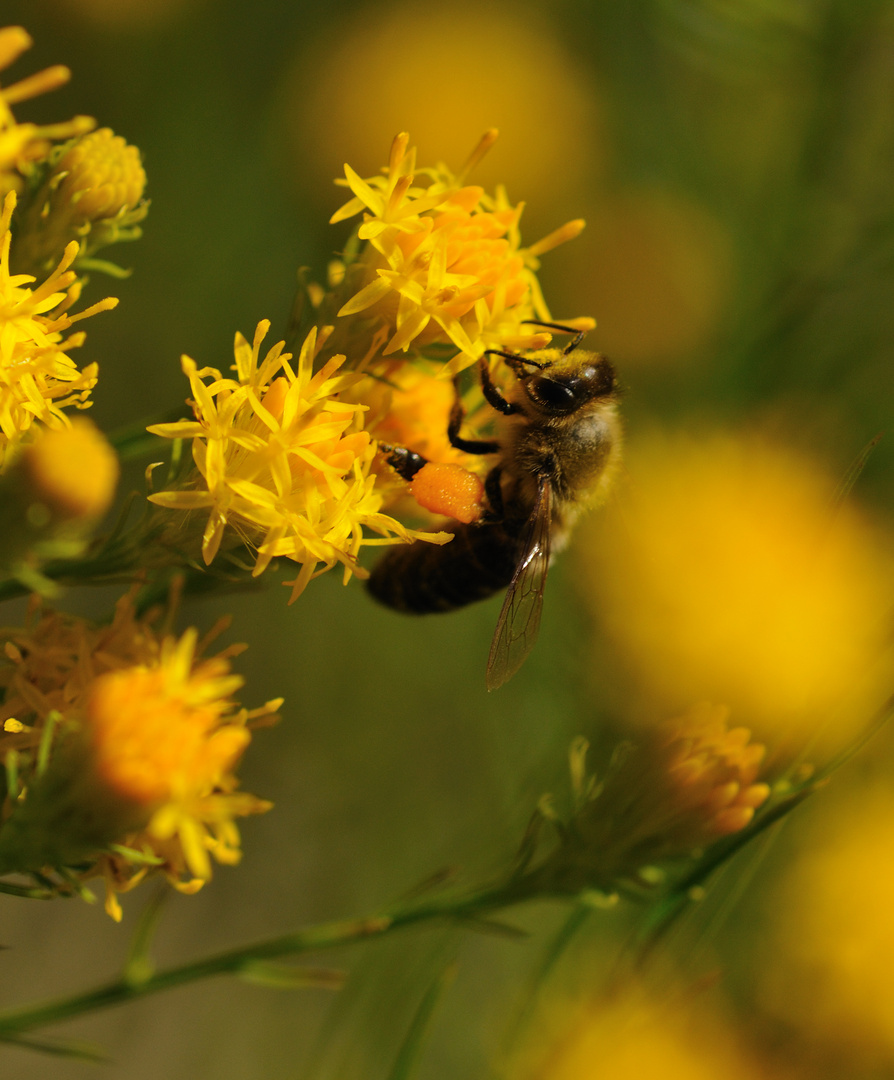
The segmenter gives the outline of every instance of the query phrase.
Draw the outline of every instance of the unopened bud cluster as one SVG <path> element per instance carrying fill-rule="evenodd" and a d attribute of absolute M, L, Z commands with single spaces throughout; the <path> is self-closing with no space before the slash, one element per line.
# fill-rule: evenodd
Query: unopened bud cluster
<path fill-rule="evenodd" d="M 101 128 L 59 148 L 42 186 L 25 210 L 17 235 L 16 269 L 37 274 L 57 262 L 67 244 L 76 239 L 79 244 L 78 267 L 116 272 L 111 264 L 93 264 L 89 261 L 96 251 L 115 243 L 138 238 L 141 233 L 138 224 L 146 215 L 148 207 L 142 200 L 146 179 L 138 149 L 107 128 Z"/>
<path fill-rule="evenodd" d="M 611 890 L 627 882 L 642 884 L 649 875 L 641 872 L 660 863 L 692 855 L 721 838 L 746 828 L 771 792 L 768 784 L 757 779 L 766 748 L 753 742 L 747 728 L 728 728 L 728 709 L 702 703 L 683 716 L 642 734 L 637 742 L 620 746 L 603 780 L 585 779 L 583 760 L 587 747 L 582 740 L 572 750 L 572 774 L 576 779 L 577 806 L 571 820 L 560 829 L 560 845 L 529 878 L 541 891 L 565 893 L 590 888 Z"/>

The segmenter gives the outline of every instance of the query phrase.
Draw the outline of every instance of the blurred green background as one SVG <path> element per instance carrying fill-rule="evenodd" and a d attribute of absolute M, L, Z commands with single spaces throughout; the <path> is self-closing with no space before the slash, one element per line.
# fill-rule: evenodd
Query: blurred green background
<path fill-rule="evenodd" d="M 117 294 L 121 307 L 90 322 L 82 359 L 101 363 L 93 417 L 106 431 L 165 412 L 186 396 L 179 354 L 222 368 L 229 364 L 235 330 L 249 337 L 262 317 L 284 334 L 299 265 L 322 271 L 347 234 L 326 221 L 344 197 L 332 184 L 346 160 L 365 176 L 384 163 L 393 134 L 409 129 L 422 163 L 443 160 L 457 168 L 488 126 L 500 127 L 501 138 L 473 179 L 527 202 L 522 233 L 530 243 L 574 216 L 589 219 L 582 238 L 546 256 L 540 281 L 556 318 L 592 313 L 600 325 L 587 343 L 611 355 L 622 377 L 628 439 L 650 424 L 747 424 L 814 456 L 837 476 L 890 421 L 894 380 L 894 63 L 894 9 L 870 0 L 643 0 L 636 4 L 566 0 L 543 5 L 311 4 L 298 0 L 2 0 L 3 22 L 23 24 L 36 41 L 6 81 L 59 62 L 74 71 L 69 87 L 16 109 L 18 120 L 53 121 L 86 112 L 142 148 L 152 204 L 142 241 L 113 253 L 134 275 L 122 283 L 93 279 L 88 298 Z M 507 863 L 542 792 L 564 790 L 567 745 L 578 732 L 597 739 L 605 708 L 597 687 L 612 676 L 600 668 L 568 559 L 553 571 L 539 644 L 520 675 L 494 695 L 484 693 L 484 663 L 500 601 L 418 623 L 374 607 L 356 583 L 344 590 L 335 573 L 314 584 L 292 609 L 279 585 L 193 606 L 184 615 L 206 626 L 222 611 L 235 614 L 231 639 L 248 641 L 246 704 L 284 695 L 283 723 L 256 738 L 242 771 L 244 787 L 275 802 L 275 811 L 243 827 L 244 860 L 193 898 L 173 897 L 158 940 L 159 957 L 168 962 L 320 920 L 374 911 L 445 866 L 475 881 Z M 523 941 L 430 929 L 323 958 L 357 973 L 336 1004 L 324 990 L 287 994 L 226 981 L 203 984 L 59 1029 L 109 1046 L 116 1078 L 384 1078 L 421 994 L 442 965 L 459 954 L 460 971 L 439 1012 L 422 1072 L 431 1079 L 487 1076 L 548 934 L 563 918 L 559 905 L 541 905 L 516 916 L 534 934 Z M 1 966 L 3 1003 L 9 1006 L 86 987 L 116 972 L 142 899 L 127 896 L 122 927 L 78 902 L 41 905 L 4 898 Z M 894 442 L 888 435 L 873 453 L 859 482 L 859 498 L 881 516 L 891 516 Z M 86 1075 L 84 1065 L 4 1049 L 2 1076 L 56 1079 Z M 748 983 L 748 945 L 761 926 L 755 905 L 722 929 L 738 983 Z M 615 911 L 589 943 L 593 956 L 610 954 L 625 933 L 627 915 Z M 72 609 L 101 613 L 109 596 L 66 597 Z"/>

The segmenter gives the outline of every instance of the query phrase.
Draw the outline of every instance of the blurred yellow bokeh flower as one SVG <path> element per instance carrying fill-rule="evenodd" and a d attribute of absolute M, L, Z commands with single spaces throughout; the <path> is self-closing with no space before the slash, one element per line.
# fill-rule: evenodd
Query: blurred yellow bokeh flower
<path fill-rule="evenodd" d="M 890 545 L 847 503 L 835 505 L 833 484 L 810 461 L 758 439 L 709 434 L 648 439 L 631 453 L 628 499 L 588 531 L 577 550 L 586 556 L 579 564 L 596 617 L 608 638 L 619 648 L 645 697 L 676 709 L 682 702 L 703 698 L 726 702 L 737 719 L 774 747 L 788 738 L 797 746 L 826 732 L 836 746 L 866 725 L 892 689 L 891 622 L 894 575 Z"/>
<path fill-rule="evenodd" d="M 329 22 L 323 34 L 308 41 L 297 56 L 283 102 L 286 137 L 293 147 L 294 173 L 305 183 L 314 180 L 321 191 L 346 154 L 367 173 L 380 161 L 380 146 L 398 130 L 411 130 L 425 156 L 457 161 L 467 152 L 469 133 L 497 127 L 504 131 L 498 161 L 484 167 L 482 183 L 493 184 L 499 179 L 538 204 L 565 205 L 604 168 L 607 155 L 599 95 L 591 72 L 570 50 L 543 8 L 507 3 L 458 3 L 446 9 L 414 1 L 345 10 L 346 17 Z M 434 72 L 450 73 L 447 80 L 432 77 Z"/>
<path fill-rule="evenodd" d="M 543 1008 L 541 1020 L 525 1041 L 524 1048 L 506 1072 L 507 1080 L 660 1080 L 767 1080 L 768 1072 L 742 1048 L 740 1035 L 727 1023 L 706 1006 L 694 1002 L 662 1001 L 627 985 L 611 996 L 582 1002 L 555 1002 Z"/>
<path fill-rule="evenodd" d="M 114 497 L 120 471 L 118 458 L 107 439 L 90 420 L 78 416 L 68 426 L 43 432 L 23 447 L 19 465 L 31 505 L 27 512 L 33 519 L 35 503 L 45 507 L 50 519 L 58 522 L 96 520 L 108 511 Z"/>
<path fill-rule="evenodd" d="M 151 426 L 150 431 L 171 439 L 191 439 L 195 470 L 182 485 L 150 496 L 151 501 L 166 509 L 209 512 L 200 548 L 205 564 L 211 564 L 228 534 L 228 546 L 243 542 L 257 551 L 253 574 L 260 575 L 274 558 L 286 557 L 301 565 L 298 575 L 291 583 L 293 601 L 312 578 L 341 562 L 347 576 L 365 573 L 356 561 L 361 546 L 424 539 L 443 544 L 448 534 L 417 533 L 380 512 L 382 498 L 370 469 L 376 446 L 362 426 L 363 407 L 340 398 L 362 376 L 340 372 L 344 356 L 331 357 L 317 373 L 312 372 L 319 337 L 313 330 L 302 347 L 296 372 L 280 341 L 260 360 L 260 348 L 270 323 L 261 322 L 251 345 L 238 333 L 235 340 L 236 378 L 225 378 L 214 368 L 199 369 L 188 356 L 181 361 L 192 388 L 195 420 Z M 378 533 L 380 538 L 364 536 L 364 528 Z"/>
<path fill-rule="evenodd" d="M 833 1066 L 829 1075 L 865 1075 L 859 1065 L 872 1067 L 871 1076 L 889 1076 L 894 1068 L 894 925 L 891 896 L 894 891 L 894 797 L 888 780 L 828 793 L 808 822 L 798 822 L 798 852 L 784 869 L 781 880 L 767 894 L 769 930 L 761 945 L 761 956 L 756 968 L 761 1002 L 771 1013 L 787 1022 L 810 1052 Z"/>

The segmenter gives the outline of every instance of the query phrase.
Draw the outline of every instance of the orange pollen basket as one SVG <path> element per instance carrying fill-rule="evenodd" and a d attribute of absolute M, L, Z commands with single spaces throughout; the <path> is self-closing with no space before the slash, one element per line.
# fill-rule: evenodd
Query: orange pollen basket
<path fill-rule="evenodd" d="M 419 505 L 433 513 L 447 516 L 467 524 L 477 520 L 481 517 L 484 485 L 477 475 L 457 464 L 429 462 L 416 473 L 410 485 L 411 494 Z"/>

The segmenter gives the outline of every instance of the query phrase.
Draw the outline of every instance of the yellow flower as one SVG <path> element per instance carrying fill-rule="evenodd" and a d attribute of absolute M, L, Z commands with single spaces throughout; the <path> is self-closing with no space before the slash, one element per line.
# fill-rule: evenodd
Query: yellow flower
<path fill-rule="evenodd" d="M 69 68 L 58 65 L 0 89 L 0 196 L 10 190 L 21 188 L 23 179 L 32 163 L 45 159 L 54 141 L 79 136 L 91 130 L 96 122 L 90 117 L 78 116 L 67 122 L 42 126 L 30 123 L 17 124 L 9 106 L 58 88 L 70 79 Z M 23 28 L 14 26 L 0 29 L 0 71 L 9 66 L 26 50 L 31 47 L 32 40 Z"/>
<path fill-rule="evenodd" d="M 530 877 L 542 891 L 575 893 L 586 887 L 608 891 L 625 882 L 645 883 L 639 872 L 661 861 L 689 856 L 722 837 L 744 829 L 770 794 L 770 785 L 757 779 L 766 748 L 752 741 L 747 728 L 728 728 L 729 709 L 703 702 L 675 719 L 641 731 L 636 741 L 619 746 L 603 778 L 587 778 L 583 766 L 588 745 L 581 739 L 572 746 L 571 761 L 578 810 L 561 834 L 561 844 Z"/>
<path fill-rule="evenodd" d="M 800 1039 L 800 1045 L 823 1060 L 830 1076 L 889 1076 L 894 1068 L 894 924 L 891 913 L 894 867 L 891 838 L 894 833 L 894 799 L 887 774 L 882 781 L 825 793 L 808 821 L 796 820 L 797 846 L 776 887 L 768 893 L 761 954 L 753 969 L 760 974 L 758 986 L 764 1007 L 791 1026 Z"/>
<path fill-rule="evenodd" d="M 12 191 L 7 194 L 0 220 L 0 466 L 5 461 L 9 448 L 15 446 L 35 420 L 54 429 L 67 423 L 62 410 L 67 407 L 86 408 L 90 391 L 97 381 L 97 364 L 90 364 L 81 372 L 66 352 L 83 344 L 85 336 L 81 331 L 63 339 L 63 333 L 75 322 L 115 306 L 118 300 L 110 297 L 77 314 L 68 313 L 82 291 L 74 272 L 68 269 L 78 253 L 78 243 L 69 244 L 59 265 L 42 284 L 33 289 L 28 286 L 34 279 L 28 275 L 12 275 L 10 271 L 10 223 L 17 197 Z"/>
<path fill-rule="evenodd" d="M 164 853 L 169 874 L 179 883 L 184 872 L 201 881 L 211 877 L 210 853 L 222 863 L 239 861 L 238 834 L 233 824 L 234 816 L 264 811 L 269 805 L 248 795 L 235 793 L 234 768 L 251 739 L 246 724 L 249 714 L 235 706 L 230 697 L 242 684 L 242 679 L 229 673 L 229 660 L 222 656 L 202 661 L 195 657 L 197 633 L 191 629 L 179 640 L 164 638 L 153 662 L 101 674 L 90 685 L 85 708 L 85 729 L 90 740 L 92 765 L 99 782 L 115 795 L 148 815 L 141 838 L 130 839 L 148 844 L 156 854 Z"/>
<path fill-rule="evenodd" d="M 464 186 L 465 176 L 495 140 L 497 132 L 487 132 L 458 177 L 443 166 L 418 171 L 407 133 L 396 136 L 384 175 L 363 179 L 346 164 L 346 182 L 355 196 L 331 217 L 336 223 L 364 211 L 357 238 L 366 243 L 356 263 L 349 265 L 342 287 L 349 298 L 337 312 L 342 319 L 362 315 L 368 322 L 371 342 L 377 331 L 384 330 L 383 355 L 447 345 L 454 352 L 445 370 L 451 374 L 474 363 L 487 348 L 532 349 L 543 347 L 550 337 L 523 325 L 526 319 L 552 320 L 535 275 L 541 254 L 579 234 L 585 222 L 574 220 L 530 247 L 522 248 L 518 223 L 524 205 L 511 206 L 502 187 L 492 198 L 480 187 Z M 589 318 L 569 321 L 582 330 L 596 325 Z"/>
<path fill-rule="evenodd" d="M 230 658 L 241 649 L 231 648 L 202 660 L 195 629 L 178 638 L 154 630 L 151 617 L 136 619 L 130 596 L 119 603 L 111 626 L 96 628 L 79 618 L 44 611 L 34 627 L 5 631 L 7 664 L 0 672 L 5 698 L 0 714 L 5 721 L 0 750 L 6 761 L 14 752 L 24 791 L 9 809 L 0 833 L 0 864 L 5 872 L 62 868 L 87 861 L 85 876 L 104 875 L 109 889 L 107 908 L 114 917 L 121 917 L 116 894 L 133 886 L 151 870 L 163 871 L 175 887 L 191 893 L 211 876 L 211 858 L 232 865 L 240 856 L 236 817 L 265 811 L 270 805 L 238 790 L 234 770 L 250 739 L 250 728 L 273 717 L 279 701 L 250 712 L 231 699 L 243 680 L 230 672 Z M 42 746 L 55 725 L 55 741 L 48 764 L 40 764 Z"/>
<path fill-rule="evenodd" d="M 438 377 L 436 365 L 423 362 L 413 364 L 399 359 L 377 368 L 376 377 L 367 377 L 352 390 L 351 397 L 367 407 L 365 426 L 373 438 L 384 443 L 407 448 L 430 460 L 441 462 L 466 462 L 470 457 L 453 448 L 447 436 L 450 413 L 455 401 L 455 392 L 450 382 Z"/>
<path fill-rule="evenodd" d="M 734 715 L 777 749 L 783 744 L 798 753 L 810 740 L 822 740 L 822 752 L 838 748 L 869 721 L 890 691 L 891 671 L 889 620 L 894 571 L 888 543 L 847 503 L 836 505 L 833 486 L 813 464 L 788 451 L 754 439 L 706 433 L 700 437 L 652 439 L 630 455 L 630 491 L 619 512 L 597 530 L 583 526 L 580 569 L 596 620 L 620 652 L 646 700 L 668 711 L 692 700 L 707 699 L 728 702 Z"/>
<path fill-rule="evenodd" d="M 302 566 L 291 586 L 293 602 L 312 578 L 342 562 L 346 575 L 365 574 L 356 561 L 361 545 L 412 541 L 419 538 L 443 544 L 448 534 L 415 533 L 379 511 L 383 500 L 370 469 L 376 446 L 362 427 L 362 406 L 339 398 L 362 376 L 339 372 L 344 356 L 333 357 L 315 374 L 312 369 L 317 347 L 316 331 L 311 332 L 301 350 L 297 371 L 293 370 L 280 342 L 260 361 L 260 347 L 270 323 L 261 322 L 251 347 L 240 333 L 235 336 L 236 379 L 227 379 L 212 367 L 199 370 L 190 358 L 183 357 L 183 368 L 191 383 L 196 421 L 157 425 L 148 430 L 169 438 L 191 439 L 196 472 L 182 487 L 149 496 L 155 504 L 170 509 L 209 512 L 200 550 L 207 565 L 216 557 L 226 534 L 229 546 L 240 539 L 257 550 L 253 574 L 260 575 L 274 558 L 287 557 Z M 381 540 L 364 536 L 364 528 L 380 534 Z"/>

